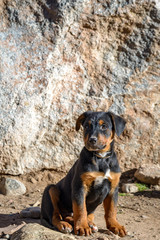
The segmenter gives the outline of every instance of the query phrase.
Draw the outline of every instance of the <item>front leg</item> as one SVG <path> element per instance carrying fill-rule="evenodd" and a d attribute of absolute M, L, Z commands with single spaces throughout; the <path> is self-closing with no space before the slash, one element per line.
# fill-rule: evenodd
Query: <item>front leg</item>
<path fill-rule="evenodd" d="M 121 226 L 116 219 L 116 215 L 117 211 L 116 208 L 116 204 L 118 196 L 118 187 L 113 194 L 109 194 L 105 199 L 103 203 L 105 212 L 105 216 L 106 224 L 107 228 L 115 234 L 117 234 L 122 237 L 124 237 L 126 235 L 126 231 L 124 227 L 125 226 Z"/>
<path fill-rule="evenodd" d="M 73 210 L 74 226 L 74 232 L 77 236 L 79 234 L 80 236 L 84 235 L 88 236 L 92 234 L 91 228 L 90 228 L 88 224 L 87 213 L 86 207 L 85 198 L 84 198 L 82 203 L 81 204 L 77 203 L 74 199 L 73 204 Z"/>
<path fill-rule="evenodd" d="M 85 181 L 82 176 L 81 174 L 79 179 L 79 175 L 75 175 L 75 176 L 72 183 L 72 206 L 73 210 L 74 226 L 74 232 L 77 236 L 78 233 L 80 236 L 84 235 L 89 236 L 87 235 L 91 235 L 92 232 L 91 229 L 88 224 L 87 214 L 86 201 L 86 196 L 89 188 L 86 185 Z"/>
<path fill-rule="evenodd" d="M 109 180 L 111 184 L 111 187 L 110 192 L 106 197 L 103 203 L 105 212 L 105 216 L 106 224 L 107 228 L 114 233 L 119 235 L 119 236 L 123 237 L 126 235 L 126 231 L 124 227 L 125 226 L 122 226 L 117 222 L 116 217 L 117 212 L 116 207 L 117 202 L 118 198 L 118 187 L 120 176 L 121 175 L 119 171 L 119 173 L 114 172 L 110 172 Z"/>

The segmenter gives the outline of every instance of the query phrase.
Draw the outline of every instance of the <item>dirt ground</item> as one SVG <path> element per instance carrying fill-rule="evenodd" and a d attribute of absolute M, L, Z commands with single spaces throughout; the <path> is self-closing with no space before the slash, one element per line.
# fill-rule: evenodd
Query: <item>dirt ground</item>
<path fill-rule="evenodd" d="M 129 239 L 136 240 L 160 240 L 160 191 L 150 190 L 145 191 L 132 194 L 125 194 L 123 197 L 120 193 L 118 204 L 118 212 L 117 217 L 119 222 L 127 228 L 128 235 L 122 239 L 129 240 Z M 19 196 L 10 197 L 0 194 L 0 239 L 2 239 L 3 232 L 6 234 L 10 234 L 14 232 L 17 227 L 26 223 L 37 222 L 39 223 L 39 219 L 23 219 L 19 217 L 19 212 L 24 209 L 28 207 L 36 206 L 40 206 L 41 199 L 43 191 L 46 185 L 50 183 L 55 183 L 63 177 L 65 173 L 58 173 L 54 171 L 48 171 L 44 171 L 39 173 L 16 177 L 18 179 L 24 183 L 27 188 L 27 191 L 25 195 Z M 95 239 L 99 240 L 112 239 L 119 239 L 108 231 L 107 231 L 105 226 L 103 206 L 101 204 L 97 209 L 95 213 L 95 222 L 100 230 L 95 235 L 88 237 L 77 237 L 77 239 Z M 121 182 L 128 181 L 128 177 L 131 179 L 132 175 L 126 176 L 122 178 Z"/>

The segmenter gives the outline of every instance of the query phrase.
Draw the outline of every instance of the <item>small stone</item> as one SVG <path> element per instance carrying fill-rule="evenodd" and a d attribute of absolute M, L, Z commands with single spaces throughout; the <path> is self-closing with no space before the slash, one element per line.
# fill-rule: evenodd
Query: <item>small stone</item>
<path fill-rule="evenodd" d="M 42 176 L 40 175 L 36 175 L 35 177 L 36 181 L 40 182 L 42 180 Z"/>
<path fill-rule="evenodd" d="M 16 209 L 16 207 L 15 206 L 11 206 L 12 209 Z"/>
<path fill-rule="evenodd" d="M 137 222 L 141 222 L 141 220 L 137 218 L 134 220 Z"/>
<path fill-rule="evenodd" d="M 122 191 L 125 193 L 133 193 L 138 192 L 138 187 L 133 183 L 124 183 L 122 186 Z"/>
<path fill-rule="evenodd" d="M 40 217 L 41 210 L 40 207 L 31 207 L 27 208 L 21 211 L 20 214 L 20 218 L 30 218 L 39 219 Z"/>
<path fill-rule="evenodd" d="M 119 209 L 118 213 L 122 213 L 123 211 L 123 209 Z"/>
<path fill-rule="evenodd" d="M 40 199 L 36 201 L 33 205 L 33 207 L 37 207 L 40 206 L 41 202 Z"/>
<path fill-rule="evenodd" d="M 20 218 L 31 218 L 31 214 L 30 211 L 26 210 L 22 210 L 20 213 Z"/>
<path fill-rule="evenodd" d="M 51 181 L 53 180 L 53 176 L 49 171 L 48 176 L 48 180 Z"/>
<path fill-rule="evenodd" d="M 35 218 L 36 219 L 40 218 L 41 211 L 40 207 L 34 207 L 30 209 L 31 214 L 31 218 Z"/>
<path fill-rule="evenodd" d="M 149 217 L 145 215 L 142 215 L 141 218 L 146 219 L 150 218 Z"/>
<path fill-rule="evenodd" d="M 29 176 L 28 181 L 34 184 L 37 183 L 36 179 L 32 177 L 30 177 Z"/>
<path fill-rule="evenodd" d="M 5 195 L 11 196 L 14 195 L 14 196 L 17 195 L 21 195 L 25 193 L 26 192 L 26 188 L 23 183 L 15 179 L 3 177 L 0 182 L 0 193 L 4 194 Z"/>

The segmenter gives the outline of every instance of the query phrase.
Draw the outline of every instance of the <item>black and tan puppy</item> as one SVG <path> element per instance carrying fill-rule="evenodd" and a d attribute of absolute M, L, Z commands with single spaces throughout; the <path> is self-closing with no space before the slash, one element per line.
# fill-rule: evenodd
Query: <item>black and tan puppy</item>
<path fill-rule="evenodd" d="M 41 224 L 50 228 L 55 228 L 64 233 L 71 232 L 74 225 L 74 233 L 81 235 L 89 235 L 98 230 L 93 222 L 94 218 L 94 212 L 99 204 L 103 203 L 105 214 L 106 227 L 114 233 L 124 237 L 126 234 L 125 228 L 118 223 L 116 219 L 116 207 L 118 196 L 118 186 L 121 173 L 120 174 L 120 169 L 113 146 L 114 144 L 114 135 L 120 136 L 124 129 L 125 125 L 125 120 L 122 118 L 110 112 L 96 112 L 88 111 L 79 116 L 76 123 L 77 132 L 82 124 L 83 128 L 83 133 L 85 146 L 82 150 L 78 159 L 65 177 L 55 185 L 50 185 L 45 189 L 42 200 L 41 213 Z"/>

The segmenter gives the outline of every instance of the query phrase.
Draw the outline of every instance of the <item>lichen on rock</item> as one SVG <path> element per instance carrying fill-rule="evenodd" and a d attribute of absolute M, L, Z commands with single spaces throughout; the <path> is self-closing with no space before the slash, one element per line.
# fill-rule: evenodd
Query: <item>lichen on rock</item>
<path fill-rule="evenodd" d="M 81 133 L 76 133 L 74 128 L 76 118 L 85 110 L 110 110 L 125 117 L 127 121 L 127 127 L 122 137 L 118 140 L 117 149 L 122 168 L 127 169 L 137 167 L 144 163 L 158 163 L 159 159 L 158 155 L 159 129 L 159 114 L 158 109 L 160 97 L 159 88 L 160 63 L 159 40 L 160 9 L 158 1 L 122 1 L 96 1 L 90 0 L 72 1 L 18 0 L 8 1 L 2 0 L 0 6 L 0 161 L 1 173 L 16 175 L 45 168 L 50 169 L 59 169 L 68 170 L 76 159 L 83 145 Z"/>

